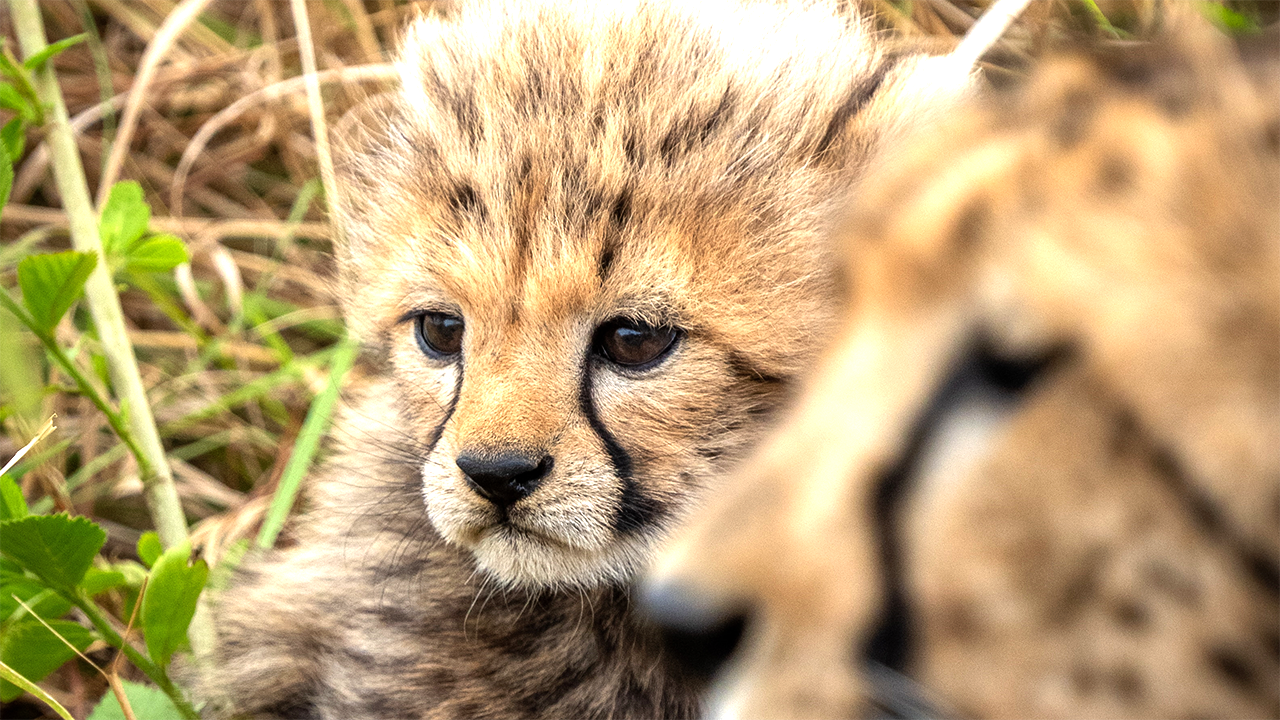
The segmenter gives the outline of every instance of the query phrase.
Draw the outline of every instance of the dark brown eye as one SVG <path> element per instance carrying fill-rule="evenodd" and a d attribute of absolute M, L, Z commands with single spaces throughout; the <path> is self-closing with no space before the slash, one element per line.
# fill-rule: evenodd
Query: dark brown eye
<path fill-rule="evenodd" d="M 654 327 L 644 323 L 622 318 L 616 318 L 605 323 L 597 329 L 593 343 L 594 351 L 617 365 L 638 369 L 654 364 L 664 358 L 675 344 L 680 334 L 678 330 L 670 326 Z"/>
<path fill-rule="evenodd" d="M 462 318 L 453 315 L 437 312 L 427 312 L 418 316 L 415 325 L 417 342 L 423 353 L 430 357 L 438 359 L 446 359 L 461 352 L 464 329 L 464 322 Z"/>

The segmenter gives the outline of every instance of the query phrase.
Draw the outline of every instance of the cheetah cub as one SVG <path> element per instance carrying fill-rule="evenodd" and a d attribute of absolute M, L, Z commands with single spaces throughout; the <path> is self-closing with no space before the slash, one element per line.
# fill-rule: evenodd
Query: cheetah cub
<path fill-rule="evenodd" d="M 738 648 L 712 690 L 714 717 L 863 717 L 886 711 L 977 718 L 1255 718 L 1280 716 L 1280 154 L 1280 46 L 1274 35 L 1236 49 L 1212 29 L 1184 19 L 1159 43 L 1075 53 L 1046 62 L 1024 85 L 971 102 L 868 175 L 841 238 L 847 253 L 850 296 L 835 341 L 782 430 L 709 503 L 658 566 L 648 597 L 668 622 L 702 634 L 737 613 L 750 614 Z"/>
<path fill-rule="evenodd" d="M 208 685 L 214 711 L 230 716 L 343 718 L 688 717 L 699 714 L 698 683 L 669 662 L 651 627 L 633 613 L 627 583 L 649 562 L 656 542 L 697 503 L 702 491 L 758 437 L 833 321 L 837 264 L 825 241 L 833 204 L 879 146 L 964 86 L 967 74 L 942 59 L 884 51 L 861 24 L 829 2 L 479 0 L 413 23 L 403 39 L 400 91 L 361 109 L 339 142 L 340 222 L 348 239 L 339 256 L 345 317 L 385 362 L 377 380 L 358 390 L 338 434 L 352 440 L 309 487 L 309 510 L 296 524 L 297 545 L 246 564 L 216 607 L 218 642 Z"/>

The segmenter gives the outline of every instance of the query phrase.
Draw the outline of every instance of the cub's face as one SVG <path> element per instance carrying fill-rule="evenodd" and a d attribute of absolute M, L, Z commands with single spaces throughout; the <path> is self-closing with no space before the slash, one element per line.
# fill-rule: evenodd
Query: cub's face
<path fill-rule="evenodd" d="M 680 247 L 690 241 L 674 236 L 661 243 L 595 243 L 571 236 L 562 244 L 549 232 L 541 248 L 522 255 L 517 244 L 496 243 L 477 232 L 460 243 L 456 254 L 420 275 L 404 277 L 404 302 L 386 334 L 406 414 L 427 451 L 423 459 L 423 487 L 429 518 L 445 539 L 471 549 L 482 567 L 507 582 L 546 585 L 586 583 L 624 577 L 647 555 L 647 547 L 671 520 L 681 515 L 724 456 L 733 456 L 777 398 L 782 378 L 737 348 L 738 339 L 715 328 L 724 318 L 698 306 L 697 266 Z"/>
<path fill-rule="evenodd" d="M 709 29 L 737 5 L 709 11 L 661 4 L 479 3 L 451 22 L 428 18 L 410 28 L 402 55 L 402 91 L 352 122 L 340 145 L 341 220 L 348 237 L 341 257 L 346 315 L 357 332 L 386 348 L 398 390 L 399 419 L 417 442 L 427 514 L 444 539 L 471 550 L 484 572 L 507 584 L 544 587 L 582 585 L 627 578 L 648 558 L 651 545 L 694 503 L 705 484 L 750 444 L 784 394 L 787 382 L 811 360 L 830 318 L 835 279 L 822 237 L 831 197 L 847 178 L 847 158 L 861 156 L 888 114 L 875 105 L 879 87 L 894 87 L 896 68 L 882 68 L 857 27 L 822 10 L 751 9 L 779 17 L 742 25 L 746 38 Z M 769 47 L 793 48 L 793 54 L 759 55 Z"/>

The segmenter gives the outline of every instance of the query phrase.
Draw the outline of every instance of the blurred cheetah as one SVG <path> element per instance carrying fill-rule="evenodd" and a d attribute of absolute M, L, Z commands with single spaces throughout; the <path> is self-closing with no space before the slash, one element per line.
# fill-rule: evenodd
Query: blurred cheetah
<path fill-rule="evenodd" d="M 656 614 L 688 641 L 747 622 L 738 647 L 715 683 L 713 717 L 849 717 L 884 713 L 1003 717 L 1277 717 L 1280 713 L 1280 207 L 1280 44 L 1270 35 L 1238 49 L 1190 20 L 1153 45 L 1072 53 L 1045 63 L 1022 87 L 981 97 L 943 124 L 885 151 L 886 162 L 865 177 L 840 238 L 846 250 L 847 303 L 833 343 L 780 432 L 723 487 L 661 560 L 646 594 Z"/>

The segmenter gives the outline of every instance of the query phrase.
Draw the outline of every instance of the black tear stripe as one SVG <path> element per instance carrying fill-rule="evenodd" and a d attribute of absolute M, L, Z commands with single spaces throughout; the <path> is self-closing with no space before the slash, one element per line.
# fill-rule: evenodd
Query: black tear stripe
<path fill-rule="evenodd" d="M 450 208 L 454 215 L 460 222 L 472 218 L 477 218 L 482 221 L 487 220 L 488 216 L 488 210 L 486 205 L 480 197 L 479 192 L 475 185 L 469 181 L 458 181 L 450 192 L 448 200 Z"/>
<path fill-rule="evenodd" d="M 432 431 L 429 437 L 424 457 L 428 457 L 432 454 L 456 408 L 462 387 L 464 374 L 464 366 L 460 361 L 457 367 L 457 376 L 453 395 L 445 409 L 444 416 Z"/>
<path fill-rule="evenodd" d="M 630 456 L 599 418 L 591 391 L 590 375 L 593 363 L 589 357 L 582 366 L 579 402 L 581 411 L 608 454 L 616 476 L 623 485 L 619 506 L 612 521 L 612 531 L 621 536 L 637 534 L 650 527 L 666 512 L 662 502 L 644 493 L 634 475 L 634 463 Z"/>
<path fill-rule="evenodd" d="M 972 392 L 995 393 L 1016 404 L 1036 380 L 1069 360 L 1071 348 L 1054 348 L 1044 355 L 1025 361 L 999 359 L 991 349 L 991 344 L 979 336 L 953 361 L 951 370 L 940 382 L 910 429 L 898 457 L 876 480 L 871 516 L 875 526 L 880 562 L 880 580 L 885 589 L 886 597 L 874 630 L 855 647 L 855 657 L 900 673 L 906 671 L 912 658 L 915 642 L 911 612 L 904 583 L 905 573 L 899 544 L 902 511 L 926 449 L 931 445 L 944 419 Z"/>

